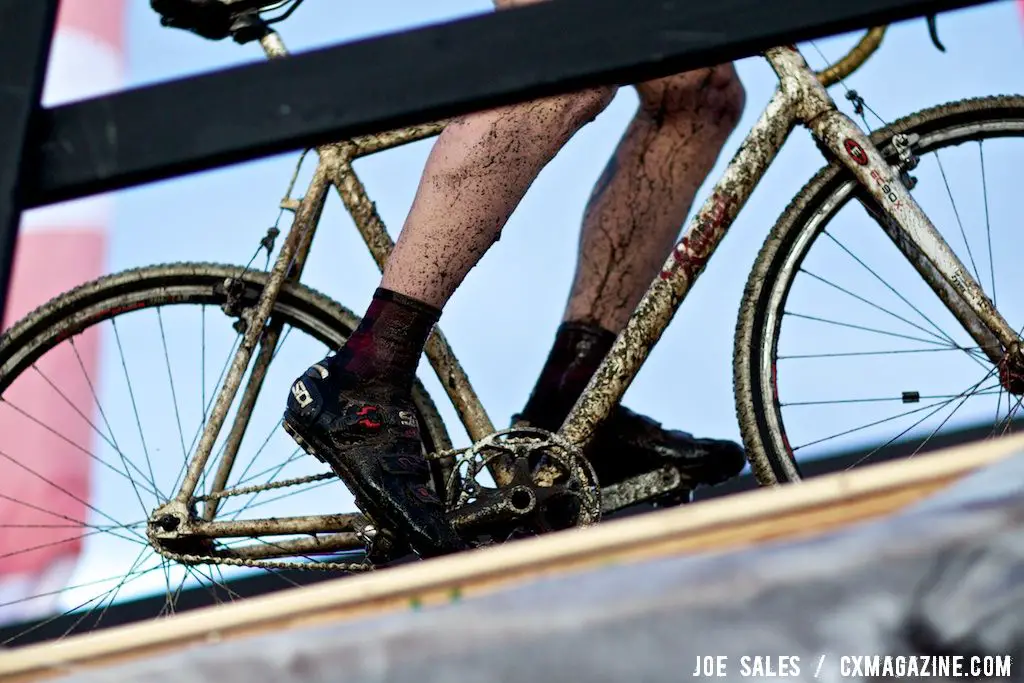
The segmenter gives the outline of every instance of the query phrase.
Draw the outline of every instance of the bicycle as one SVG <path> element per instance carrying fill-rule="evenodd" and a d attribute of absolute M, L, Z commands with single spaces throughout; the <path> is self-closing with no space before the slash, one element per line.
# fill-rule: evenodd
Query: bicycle
<path fill-rule="evenodd" d="M 311 182 L 301 199 L 292 199 L 298 167 L 280 208 L 294 217 L 269 271 L 251 267 L 264 250 L 269 267 L 280 230 L 271 227 L 247 266 L 189 263 L 152 266 L 106 276 L 61 295 L 19 321 L 0 340 L 0 389 L 5 404 L 32 423 L 32 414 L 17 407 L 19 386 L 55 386 L 43 359 L 67 342 L 63 361 L 82 367 L 77 403 L 61 392 L 70 412 L 88 423 L 110 460 L 78 444 L 98 466 L 131 482 L 125 501 L 142 504 L 144 518 L 124 524 L 78 500 L 79 515 L 91 512 L 92 523 L 63 513 L 32 512 L 44 520 L 61 519 L 84 531 L 72 543 L 105 532 L 142 548 L 126 573 L 59 590 L 77 606 L 75 628 L 96 626 L 129 578 L 165 579 L 166 595 L 160 613 L 172 613 L 185 581 L 172 588 L 171 572 L 221 585 L 224 567 L 360 572 L 401 555 L 401 539 L 359 514 L 338 514 L 333 473 L 305 471 L 314 464 L 291 446 L 291 454 L 254 473 L 255 463 L 273 439 L 286 440 L 278 426 L 283 391 L 269 392 L 275 426 L 240 473 L 234 470 L 272 365 L 295 329 L 330 350 L 339 347 L 358 321 L 350 310 L 299 283 L 330 187 L 335 188 L 379 268 L 394 246 L 352 165 L 358 158 L 438 134 L 442 121 L 320 146 Z M 802 478 L 784 416 L 779 393 L 778 361 L 814 357 L 872 358 L 881 351 L 779 356 L 780 333 L 796 275 L 808 271 L 809 253 L 820 238 L 841 244 L 828 228 L 847 204 L 861 206 L 946 311 L 956 319 L 975 344 L 960 344 L 908 300 L 924 321 L 919 325 L 859 295 L 851 295 L 915 327 L 918 337 L 985 369 L 984 378 L 960 394 L 929 396 L 907 391 L 889 399 L 908 404 L 937 400 L 907 414 L 998 391 L 996 423 L 1007 429 L 1022 400 L 1010 410 L 1010 395 L 1024 396 L 1024 355 L 1021 340 L 980 285 L 976 265 L 973 276 L 911 195 L 922 155 L 1024 133 L 1024 98 L 1012 96 L 968 100 L 924 110 L 867 135 L 840 110 L 825 89 L 857 70 L 880 46 L 886 27 L 872 28 L 849 54 L 821 73 L 812 71 L 795 45 L 775 48 L 764 53 L 781 85 L 685 232 L 585 392 L 557 434 L 518 425 L 497 431 L 440 329 L 434 331 L 425 352 L 474 445 L 456 450 L 433 402 L 421 383 L 415 386 L 415 402 L 437 490 L 446 498 L 454 523 L 468 536 L 486 543 L 595 523 L 604 515 L 639 503 L 686 497 L 693 485 L 671 466 L 602 488 L 581 451 L 605 415 L 617 404 L 798 121 L 807 125 L 829 163 L 802 189 L 769 234 L 747 282 L 736 331 L 734 370 L 737 412 L 751 467 L 762 486 L 796 482 Z M 161 438 L 182 455 L 153 462 L 143 431 L 139 396 L 132 387 L 122 338 L 133 334 L 132 319 L 155 310 L 176 424 Z M 269 59 L 286 58 L 287 49 L 271 25 L 291 14 L 303 0 L 221 0 L 215 17 L 168 12 L 163 22 L 213 38 L 259 41 Z M 132 449 L 116 438 L 79 350 L 108 322 L 118 349 L 141 447 Z M 190 379 L 172 370 L 167 338 L 196 330 L 168 320 L 197 305 L 201 311 L 200 414 L 187 416 L 176 392 Z M 259 504 L 294 509 L 283 497 L 254 501 L 268 491 L 297 490 L 307 494 L 330 484 L 329 514 L 238 519 Z M 214 307 L 232 322 L 228 356 L 211 393 L 207 394 L 207 309 Z M 303 349 L 296 364 L 280 363 L 284 383 L 316 353 Z M 79 603 L 79 592 L 115 581 L 113 590 Z M 167 494 L 157 482 L 157 471 L 173 482 Z M 146 456 L 144 466 L 129 462 L 126 451 Z M 0 454 L 31 473 L 31 462 Z M 236 417 L 226 435 L 222 433 L 233 405 Z M 999 413 L 1004 392 L 1008 399 L 1006 420 Z M 194 436 L 182 426 L 199 417 Z M 25 552 L 35 552 L 28 529 Z"/>

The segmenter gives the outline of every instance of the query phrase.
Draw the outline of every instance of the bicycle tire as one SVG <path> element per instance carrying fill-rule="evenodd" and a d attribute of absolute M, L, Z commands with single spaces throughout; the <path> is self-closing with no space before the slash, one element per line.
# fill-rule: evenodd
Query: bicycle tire
<path fill-rule="evenodd" d="M 225 281 L 238 278 L 246 284 L 248 293 L 256 296 L 268 279 L 268 273 L 251 271 L 235 266 L 207 263 L 177 263 L 133 269 L 106 276 L 80 286 L 56 297 L 21 319 L 0 338 L 0 399 L 20 374 L 27 371 L 45 353 L 73 335 L 121 314 L 145 308 L 195 304 L 219 305 L 226 300 Z M 341 345 L 358 323 L 358 317 L 335 301 L 301 284 L 285 284 L 275 304 L 273 316 L 334 348 Z M 432 451 L 448 449 L 451 444 L 446 428 L 434 404 L 421 383 L 417 379 L 413 392 L 414 403 L 421 423 L 425 450 Z M 22 636 L 9 643 L 19 645 L 44 639 L 37 633 L 26 641 Z M 4 632 L 9 635 L 13 628 L 5 626 Z"/>
<path fill-rule="evenodd" d="M 223 298 L 223 281 L 238 277 L 247 283 L 263 288 L 269 273 L 224 264 L 185 262 L 142 267 L 104 276 L 63 293 L 29 313 L 0 337 L 0 393 L 33 361 L 73 332 L 75 325 L 79 329 L 114 317 L 128 306 L 145 300 L 149 290 L 187 290 L 175 296 L 187 297 L 172 302 L 220 304 Z M 281 290 L 275 312 L 282 306 L 301 314 L 312 324 L 319 326 L 318 339 L 339 347 L 359 322 L 359 317 L 334 300 L 302 284 L 286 283 Z M 451 440 L 438 410 L 419 379 L 414 382 L 413 396 L 425 437 L 424 445 L 430 451 L 451 449 Z M 211 288 L 203 301 L 202 288 Z M 34 338 L 35 345 L 24 349 Z"/>
<path fill-rule="evenodd" d="M 833 160 L 805 185 L 786 208 L 764 242 L 747 281 L 741 303 L 734 339 L 734 382 L 736 410 L 741 433 L 753 474 L 761 485 L 773 485 L 801 480 L 798 465 L 789 448 L 774 383 L 775 356 L 783 310 L 794 277 L 811 246 L 835 215 L 854 195 L 850 191 L 843 199 L 835 200 L 854 181 L 851 173 L 840 162 Z M 1024 96 L 995 96 L 963 100 L 930 108 L 910 115 L 874 132 L 870 139 L 882 150 L 897 133 L 948 134 L 943 143 L 935 145 L 937 149 L 972 140 L 1024 134 Z M 972 125 L 989 125 L 985 135 L 972 135 Z M 1005 131 L 990 125 L 1003 123 L 1007 123 Z M 765 357 L 771 355 L 771 368 L 765 367 Z M 771 354 L 762 353 L 767 346 Z"/>

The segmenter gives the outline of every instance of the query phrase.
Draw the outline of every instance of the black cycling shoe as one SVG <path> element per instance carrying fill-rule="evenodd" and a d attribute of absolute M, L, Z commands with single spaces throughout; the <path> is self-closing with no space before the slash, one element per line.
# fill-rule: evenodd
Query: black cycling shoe
<path fill-rule="evenodd" d="M 619 405 L 598 429 L 585 454 L 593 466 L 599 482 L 603 486 L 618 483 L 635 476 L 657 470 L 667 465 L 675 466 L 683 477 L 685 487 L 691 490 L 701 485 L 711 486 L 724 482 L 738 475 L 746 464 L 744 451 L 740 445 L 732 441 L 700 438 L 679 430 L 668 430 L 652 419 L 638 414 Z"/>
<path fill-rule="evenodd" d="M 733 441 L 696 437 L 684 431 L 666 429 L 652 419 L 619 406 L 598 429 L 588 453 L 600 482 L 614 483 L 668 465 L 674 465 L 683 477 L 690 480 L 689 489 L 700 485 L 711 486 L 722 483 L 739 475 L 746 463 L 743 447 Z"/>
<path fill-rule="evenodd" d="M 443 503 L 429 487 L 431 478 L 428 464 L 422 456 L 419 427 L 411 399 L 375 399 L 357 390 L 340 390 L 333 386 L 326 368 L 320 364 L 313 366 L 293 383 L 284 416 L 284 428 L 303 449 L 331 467 L 353 493 L 357 507 L 376 523 L 398 533 L 420 557 L 428 557 L 463 550 L 469 547 L 460 537 L 446 516 Z"/>

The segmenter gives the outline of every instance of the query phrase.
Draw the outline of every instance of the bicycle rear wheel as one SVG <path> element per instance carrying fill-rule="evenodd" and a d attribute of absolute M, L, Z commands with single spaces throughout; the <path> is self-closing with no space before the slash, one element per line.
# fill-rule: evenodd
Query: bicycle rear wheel
<path fill-rule="evenodd" d="M 735 336 L 734 376 L 739 423 L 754 475 L 764 486 L 802 479 L 801 465 L 828 455 L 847 454 L 850 466 L 895 455 L 906 456 L 944 444 L 954 431 L 974 429 L 978 435 L 998 435 L 1014 429 L 1023 397 L 1000 382 L 999 373 L 858 200 L 869 201 L 843 165 L 833 161 L 802 189 L 772 230 L 760 252 L 745 289 Z M 919 112 L 874 133 L 871 139 L 897 163 L 890 141 L 897 132 L 919 137 L 912 146 L 921 163 L 910 172 L 916 179 L 913 195 L 1007 320 L 1019 329 L 1024 323 L 1024 298 L 1012 293 L 1024 285 L 1020 266 L 1024 244 L 1008 228 L 1006 217 L 1019 215 L 1018 177 L 998 170 L 1015 168 L 1024 151 L 1024 97 L 1004 96 L 960 101 Z"/>
<path fill-rule="evenodd" d="M 305 582 L 302 565 L 326 559 L 344 563 L 346 556 L 299 558 L 293 571 L 174 564 L 157 554 L 147 541 L 146 522 L 151 510 L 175 494 L 243 330 L 241 310 L 257 301 L 268 274 L 225 265 L 187 263 L 148 267 L 107 276 L 63 294 L 25 317 L 0 339 L 0 505 L 5 511 L 0 526 L 6 552 L 0 559 L 7 576 L 27 567 L 55 565 L 70 557 L 69 575 L 35 583 L 36 589 L 10 596 L 0 591 L 0 645 L 22 645 L 121 622 L 138 620 Z M 278 426 L 290 383 L 303 369 L 343 343 L 359 319 L 332 300 L 301 285 L 285 285 L 270 317 L 284 326 L 227 487 L 259 486 L 326 471 L 322 465 L 303 455 Z M 224 499 L 216 519 L 229 520 L 339 513 L 355 509 L 343 484 L 329 479 L 300 487 L 270 490 Z M 451 447 L 444 425 L 425 390 L 417 382 L 414 398 L 428 452 Z M 237 408 L 237 398 L 206 470 L 212 475 Z M 278 544 L 280 538 L 248 537 L 225 542 Z M 88 357 L 96 353 L 103 373 L 88 373 Z M 83 483 L 74 477 L 87 479 L 90 496 L 78 495 Z M 209 476 L 201 480 L 197 496 L 209 490 Z M 47 423 L 38 415 L 58 416 Z M 358 551 L 348 561 L 359 561 Z"/>

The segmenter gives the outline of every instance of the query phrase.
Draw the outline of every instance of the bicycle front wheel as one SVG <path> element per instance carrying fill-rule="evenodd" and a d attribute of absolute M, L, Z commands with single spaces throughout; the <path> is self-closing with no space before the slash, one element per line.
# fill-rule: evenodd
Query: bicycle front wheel
<path fill-rule="evenodd" d="M 5 552 L 0 557 L 0 575 L 22 577 L 13 590 L 0 590 L 0 645 L 20 645 L 114 624 L 169 614 L 189 608 L 304 583 L 311 562 L 346 562 L 345 555 L 295 558 L 287 570 L 170 562 L 154 550 L 146 534 L 150 511 L 174 497 L 244 330 L 245 308 L 255 305 L 268 274 L 225 265 L 177 264 L 149 267 L 108 276 L 65 293 L 30 314 L 0 338 L 0 534 Z M 331 478 L 297 487 L 266 488 L 294 478 L 325 473 L 325 468 L 307 456 L 278 428 L 288 388 L 300 371 L 343 343 L 359 319 L 337 303 L 301 285 L 289 284 L 280 291 L 270 321 L 283 327 L 226 487 L 260 490 L 222 499 L 217 522 L 343 513 L 355 509 L 342 483 Z M 443 423 L 419 382 L 413 392 L 427 451 L 451 447 Z M 236 398 L 195 495 L 207 493 L 241 398 Z M 236 544 L 274 548 L 283 538 L 255 535 L 216 540 L 219 548 L 231 550 Z M 64 568 L 50 576 L 32 576 L 32 567 Z M 347 562 L 361 561 L 358 551 Z"/>
<path fill-rule="evenodd" d="M 787 209 L 763 245 L 745 289 L 735 336 L 734 376 L 739 423 L 754 475 L 763 486 L 800 480 L 808 462 L 826 456 L 845 455 L 850 465 L 895 455 L 906 456 L 972 436 L 998 435 L 1013 430 L 1023 397 L 1001 382 L 998 371 L 857 199 L 869 200 L 844 166 L 834 161 L 807 184 Z M 1024 326 L 1024 297 L 1015 294 L 1024 285 L 1021 264 L 1024 246 L 1016 232 L 1020 192 L 1017 168 L 1024 155 L 1024 97 L 1004 96 L 967 100 L 922 111 L 875 132 L 871 138 L 879 148 L 895 154 L 889 144 L 895 133 L 908 134 L 920 164 L 912 170 L 914 197 L 1012 326 Z"/>

